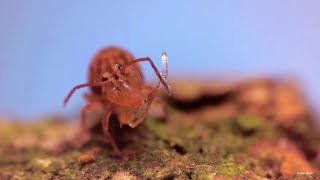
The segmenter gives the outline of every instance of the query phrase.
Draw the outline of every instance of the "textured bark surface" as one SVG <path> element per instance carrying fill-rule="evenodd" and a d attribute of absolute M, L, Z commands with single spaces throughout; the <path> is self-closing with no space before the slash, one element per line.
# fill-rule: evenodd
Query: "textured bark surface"
<path fill-rule="evenodd" d="M 132 129 L 128 127 L 118 128 L 115 115 L 112 130 L 117 142 L 125 155 L 125 159 L 115 157 L 110 146 L 105 142 L 98 124 L 91 129 L 92 137 L 89 143 L 78 149 L 70 148 L 63 152 L 59 152 L 62 142 L 73 137 L 77 131 L 78 125 L 56 118 L 50 118 L 31 123 L 16 123 L 6 120 L 0 121 L 0 179 L 214 179 L 289 179 L 294 178 L 298 179 L 319 178 L 320 171 L 320 141 L 319 130 L 313 117 L 297 88 L 290 82 L 283 80 L 256 79 L 238 82 L 222 83 L 215 82 L 194 84 L 178 82 L 173 85 L 173 97 L 164 97 L 168 113 L 164 115 L 156 105 L 150 111 L 150 116 L 138 128 Z M 98 115 L 92 113 L 90 117 L 98 120 Z"/>

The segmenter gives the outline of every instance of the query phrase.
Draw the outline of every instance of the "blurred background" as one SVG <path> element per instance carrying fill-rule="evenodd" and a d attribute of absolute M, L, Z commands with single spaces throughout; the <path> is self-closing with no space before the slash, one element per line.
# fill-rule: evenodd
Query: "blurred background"
<path fill-rule="evenodd" d="M 3 0 L 0 3 L 0 115 L 13 118 L 29 119 L 57 113 L 66 114 L 73 112 L 79 113 L 79 108 L 85 104 L 83 93 L 89 90 L 87 88 L 77 92 L 66 109 L 62 108 L 62 101 L 72 87 L 77 84 L 86 82 L 88 65 L 92 57 L 100 48 L 111 45 L 116 45 L 126 48 L 136 57 L 150 56 L 160 68 L 160 57 L 162 51 L 167 51 L 169 58 L 169 78 L 185 76 L 210 79 L 210 77 L 225 75 L 238 76 L 289 76 L 297 79 L 309 101 L 317 111 L 319 110 L 320 86 L 317 81 L 319 76 L 320 40 L 319 1 L 233 1 L 169 1 L 89 1 L 51 1 L 33 0 L 29 1 Z M 143 67 L 145 76 L 149 82 L 155 81 L 156 77 L 148 65 L 144 63 Z"/>

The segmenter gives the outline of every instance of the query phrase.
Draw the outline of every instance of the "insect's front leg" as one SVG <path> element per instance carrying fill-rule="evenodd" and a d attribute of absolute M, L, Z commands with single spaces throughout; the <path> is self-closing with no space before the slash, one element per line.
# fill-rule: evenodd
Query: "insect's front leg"
<path fill-rule="evenodd" d="M 133 128 L 137 127 L 139 124 L 143 122 L 146 117 L 148 111 L 154 99 L 159 92 L 159 89 L 157 88 L 153 88 L 149 86 L 145 86 L 144 88 L 152 89 L 151 90 L 151 92 L 145 97 L 143 105 L 137 110 L 135 117 L 135 119 L 130 123 L 128 125 Z"/>
<path fill-rule="evenodd" d="M 148 57 L 136 59 L 132 61 L 131 62 L 124 65 L 125 66 L 121 68 L 122 73 L 125 73 L 126 68 L 133 65 L 133 64 L 146 61 L 149 62 L 154 71 L 158 77 L 160 81 L 159 85 L 156 87 L 160 90 L 162 86 L 164 86 L 169 96 L 171 95 L 171 90 L 169 86 L 166 81 L 167 81 L 168 69 L 168 58 L 166 53 L 163 53 L 162 57 L 163 67 L 163 74 L 160 74 L 160 73 L 154 64 L 152 60 Z"/>

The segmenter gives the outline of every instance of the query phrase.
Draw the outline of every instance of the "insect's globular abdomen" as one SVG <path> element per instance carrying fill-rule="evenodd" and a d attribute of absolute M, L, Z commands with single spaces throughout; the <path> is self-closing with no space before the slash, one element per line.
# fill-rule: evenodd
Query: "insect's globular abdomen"
<path fill-rule="evenodd" d="M 88 81 L 92 83 L 93 82 L 100 82 L 102 78 L 102 74 L 107 71 L 112 72 L 112 68 L 111 67 L 115 64 L 121 64 L 123 65 L 134 60 L 134 57 L 127 51 L 121 48 L 115 47 L 107 47 L 109 48 L 104 48 L 99 51 L 94 57 L 92 60 L 89 68 Z M 101 94 L 101 88 L 93 87 L 92 86 L 92 91 L 96 94 Z M 140 67 L 137 64 L 134 65 L 139 71 L 141 75 Z"/>

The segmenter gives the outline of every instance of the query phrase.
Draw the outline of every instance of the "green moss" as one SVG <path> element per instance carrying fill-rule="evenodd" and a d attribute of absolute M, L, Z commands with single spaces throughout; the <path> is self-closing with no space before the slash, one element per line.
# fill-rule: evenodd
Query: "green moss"
<path fill-rule="evenodd" d="M 193 169 L 191 176 L 193 180 L 194 179 L 205 180 L 210 180 L 214 178 L 215 175 L 216 177 L 216 172 L 214 172 L 214 168 L 212 166 L 206 165 L 199 165 L 197 166 Z"/>
<path fill-rule="evenodd" d="M 148 119 L 146 120 L 145 120 L 144 124 L 149 131 L 150 131 L 158 137 L 162 139 L 163 140 L 169 140 L 172 136 L 171 132 L 169 130 L 165 124 L 156 120 L 157 119 Z"/>
<path fill-rule="evenodd" d="M 9 179 L 13 177 L 23 179 L 35 179 L 36 176 L 42 179 L 51 179 L 56 176 L 62 179 L 94 179 L 113 178 L 115 175 L 120 176 L 119 172 L 123 172 L 133 177 L 156 179 L 186 179 L 190 178 L 195 179 L 231 178 L 241 176 L 248 172 L 259 177 L 264 177 L 264 170 L 257 160 L 248 155 L 248 149 L 259 139 L 277 138 L 282 136 L 272 124 L 258 118 L 242 115 L 236 118 L 218 121 L 202 123 L 197 122 L 192 124 L 185 123 L 177 114 L 170 123 L 161 121 L 154 119 L 147 119 L 138 128 L 134 129 L 136 137 L 132 139 L 126 144 L 122 145 L 123 150 L 128 154 L 127 159 L 113 158 L 110 146 L 94 140 L 88 145 L 78 150 L 72 150 L 68 152 L 57 155 L 49 153 L 41 149 L 39 145 L 40 141 L 36 144 L 22 151 L 14 149 L 10 143 L 13 143 L 15 139 L 23 138 L 25 133 L 34 133 L 41 139 L 47 135 L 46 132 L 64 131 L 62 132 L 57 132 L 59 138 L 63 139 L 63 132 L 72 127 L 60 123 L 44 122 L 37 124 L 25 126 L 21 126 L 7 125 L 8 129 L 0 133 L 10 133 L 10 135 L 6 135 L 8 143 L 0 147 L 0 179 Z M 98 145 L 102 151 L 98 154 L 96 162 L 82 165 L 78 161 L 79 156 L 84 152 Z"/>
<path fill-rule="evenodd" d="M 59 174 L 62 179 L 76 179 L 77 177 L 77 171 L 74 171 L 77 169 L 73 169 L 68 168 L 61 170 L 59 173 Z"/>
<path fill-rule="evenodd" d="M 244 166 L 239 164 L 235 162 L 233 155 L 231 155 L 226 158 L 226 159 L 222 161 L 222 165 L 215 168 L 215 170 L 218 174 L 227 175 L 239 175 L 244 173 L 245 171 L 245 170 Z"/>
<path fill-rule="evenodd" d="M 263 120 L 257 117 L 246 115 L 243 115 L 239 116 L 236 120 L 237 126 L 238 124 L 240 128 L 245 131 L 249 131 L 256 130 L 262 127 L 263 123 Z"/>

